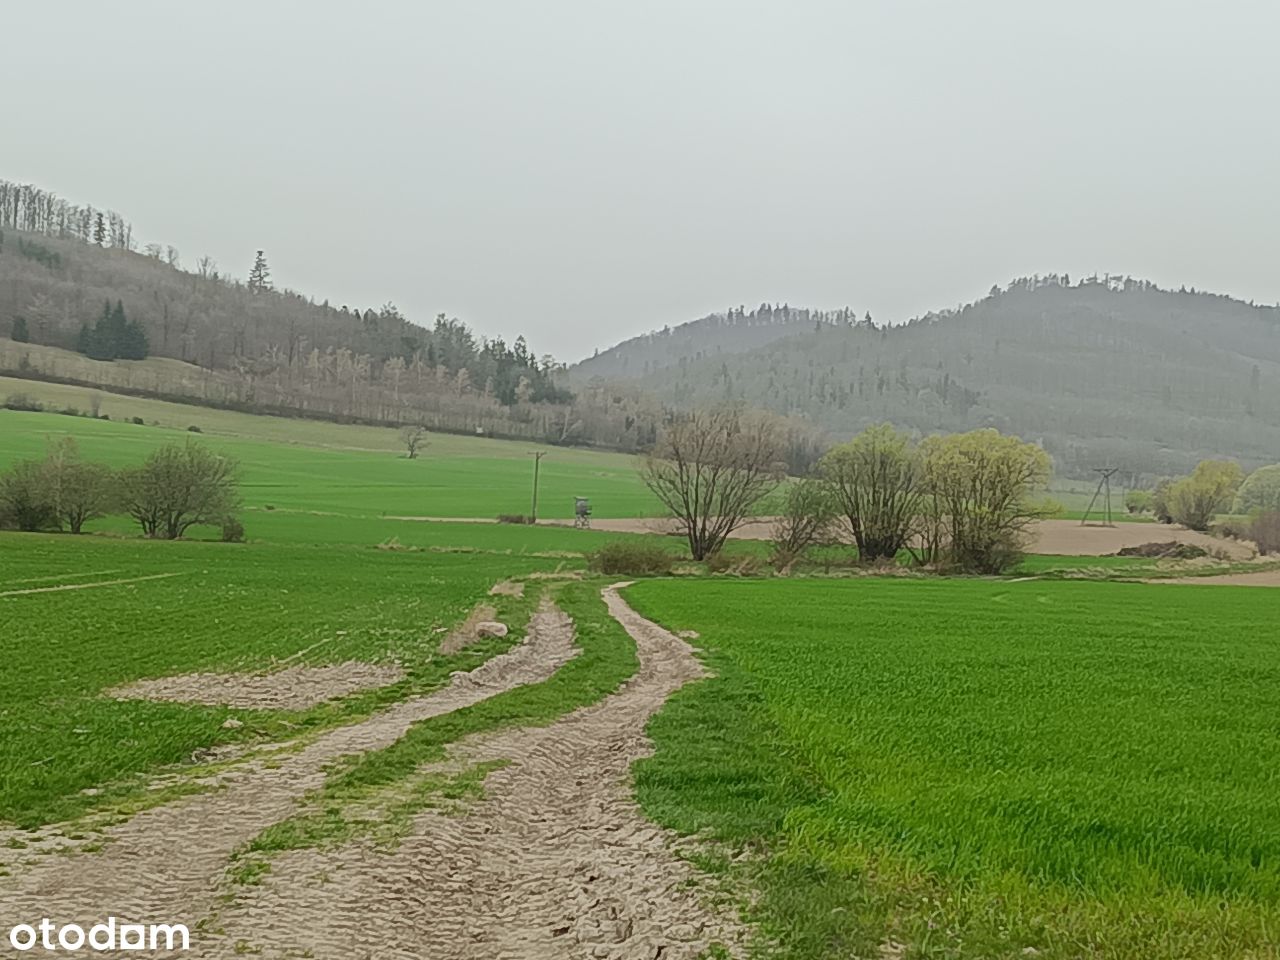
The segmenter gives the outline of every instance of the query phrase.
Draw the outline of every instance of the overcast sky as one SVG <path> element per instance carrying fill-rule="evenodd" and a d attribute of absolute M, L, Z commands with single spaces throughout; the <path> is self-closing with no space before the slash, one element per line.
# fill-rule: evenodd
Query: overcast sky
<path fill-rule="evenodd" d="M 526 333 L 535 349 L 570 361 L 628 336 L 739 303 L 846 306 L 894 321 L 981 295 L 993 284 L 1027 273 L 1113 271 L 1270 302 L 1280 301 L 1280 4 L 1272 0 L 932 0 L 775 0 L 520 0 L 165 2 L 45 0 L 4 6 L 0 177 L 38 183 L 74 201 L 116 208 L 134 222 L 138 238 L 175 244 L 189 265 L 206 253 L 235 275 L 247 274 L 255 249 L 264 247 L 278 283 L 337 303 L 375 307 L 390 299 L 419 323 L 447 311 L 488 335 Z"/>

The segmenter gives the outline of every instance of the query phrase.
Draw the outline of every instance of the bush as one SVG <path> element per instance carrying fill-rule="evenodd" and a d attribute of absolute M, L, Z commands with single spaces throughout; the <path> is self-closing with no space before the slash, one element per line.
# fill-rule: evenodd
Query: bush
<path fill-rule="evenodd" d="M 1210 532 L 1214 536 L 1226 539 L 1246 540 L 1251 538 L 1251 524 L 1249 518 L 1235 517 L 1226 517 L 1219 520 L 1212 525 Z"/>
<path fill-rule="evenodd" d="M 1250 526 L 1250 538 L 1256 543 L 1261 554 L 1266 555 L 1280 553 L 1280 511 L 1264 511 L 1254 517 Z"/>
<path fill-rule="evenodd" d="M 725 574 L 739 576 L 750 576 L 758 573 L 762 565 L 760 557 L 754 554 L 727 555 L 722 550 L 706 558 L 706 564 L 708 571 L 714 574 Z"/>
<path fill-rule="evenodd" d="M 125 509 L 140 525 L 145 536 L 172 540 L 182 537 L 190 526 L 201 524 L 220 524 L 239 506 L 236 463 L 189 439 L 186 445 L 168 444 L 154 450 L 141 467 L 123 471 L 120 476 L 121 497 Z"/>
<path fill-rule="evenodd" d="M 143 418 L 135 416 L 129 419 L 129 422 L 135 425 L 145 425 L 145 422 Z"/>
<path fill-rule="evenodd" d="M 45 465 L 38 461 L 28 460 L 15 463 L 4 473 L 0 475 L 0 522 L 3 526 L 27 532 L 58 528 L 56 505 L 51 494 Z"/>
<path fill-rule="evenodd" d="M 15 393 L 7 396 L 4 405 L 4 409 L 27 412 L 41 412 L 45 409 L 41 402 L 24 393 Z"/>
<path fill-rule="evenodd" d="M 57 412 L 62 415 L 74 417 L 78 417 L 82 416 L 81 410 L 73 406 L 68 406 Z"/>
<path fill-rule="evenodd" d="M 591 569 L 607 575 L 640 576 L 662 576 L 671 574 L 676 558 L 661 546 L 640 542 L 616 541 L 604 545 L 590 557 Z"/>
<path fill-rule="evenodd" d="M 1260 468 L 1252 473 L 1241 486 L 1235 501 L 1234 512 L 1240 514 L 1251 514 L 1258 511 L 1265 512 L 1280 511 L 1280 464 Z"/>
<path fill-rule="evenodd" d="M 821 480 L 809 477 L 788 485 L 781 513 L 774 525 L 771 536 L 773 551 L 770 562 L 779 570 L 789 569 L 810 547 L 828 542 L 831 538 L 835 509 L 835 500 L 829 486 Z"/>
<path fill-rule="evenodd" d="M 1168 503 L 1169 513 L 1175 521 L 1193 530 L 1207 531 L 1215 515 L 1227 509 L 1242 481 L 1243 475 L 1239 465 L 1231 461 L 1205 460 L 1198 464 L 1191 474 L 1176 481 L 1168 489 Z"/>
<path fill-rule="evenodd" d="M 501 524 L 531 525 L 536 523 L 536 518 L 519 514 L 499 514 L 496 521 Z"/>
<path fill-rule="evenodd" d="M 1129 514 L 1136 515 L 1152 512 L 1156 500 L 1151 492 L 1143 490 L 1130 490 L 1125 494 L 1124 504 Z"/>
<path fill-rule="evenodd" d="M 187 428 L 188 432 L 195 433 L 199 434 L 203 432 L 199 426 L 195 425 L 191 425 Z"/>
<path fill-rule="evenodd" d="M 232 516 L 228 516 L 223 519 L 221 525 L 221 539 L 224 542 L 235 543 L 240 543 L 244 542 L 244 528 L 240 520 Z"/>

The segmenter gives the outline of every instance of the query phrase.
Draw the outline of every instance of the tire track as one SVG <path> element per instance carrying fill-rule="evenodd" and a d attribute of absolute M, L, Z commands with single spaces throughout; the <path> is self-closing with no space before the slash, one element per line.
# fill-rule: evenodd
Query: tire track
<path fill-rule="evenodd" d="M 602 592 L 610 612 L 636 641 L 640 666 L 634 677 L 599 703 L 574 711 L 547 727 L 511 729 L 467 738 L 454 746 L 440 769 L 504 758 L 510 764 L 487 777 L 484 798 L 455 816 L 427 810 L 416 818 L 412 834 L 390 853 L 363 839 L 335 849 L 294 851 L 275 858 L 262 886 L 244 889 L 220 915 L 221 937 L 202 944 L 203 956 L 227 958 L 248 952 L 266 958 L 306 956 L 321 960 L 371 957 L 380 960 L 575 960 L 581 958 L 692 960 L 718 941 L 740 956 L 746 932 L 735 920 L 709 907 L 693 870 L 673 852 L 671 835 L 645 820 L 632 797 L 630 765 L 652 752 L 644 726 L 675 690 L 706 674 L 687 643 L 634 612 L 618 594 L 619 584 Z"/>
<path fill-rule="evenodd" d="M 515 687 L 545 681 L 580 651 L 574 644 L 572 622 L 559 610 L 545 603 L 531 620 L 525 642 L 468 673 L 455 674 L 450 687 L 400 703 L 363 721 L 327 733 L 297 753 L 274 762 L 257 762 L 203 781 L 218 787 L 215 791 L 142 812 L 125 823 L 102 831 L 107 844 L 100 852 L 41 857 L 15 868 L 13 876 L 0 878 L 0 927 L 49 917 L 59 924 L 78 923 L 85 927 L 114 915 L 126 921 L 183 923 L 193 927 L 213 910 L 230 854 L 269 826 L 294 815 L 304 794 L 323 785 L 326 766 L 344 755 L 380 749 L 397 741 L 413 723 L 465 707 Z M 202 946 L 193 938 L 192 950 L 183 957 L 202 956 Z"/>

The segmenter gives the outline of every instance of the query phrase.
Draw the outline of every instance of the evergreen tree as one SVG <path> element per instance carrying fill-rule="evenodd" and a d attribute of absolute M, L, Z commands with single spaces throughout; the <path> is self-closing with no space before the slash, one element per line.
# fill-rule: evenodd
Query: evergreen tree
<path fill-rule="evenodd" d="M 11 338 L 16 342 L 25 343 L 30 342 L 30 336 L 27 322 L 24 317 L 18 316 L 13 319 Z"/>
<path fill-rule="evenodd" d="M 104 246 L 106 241 L 106 226 L 104 216 L 99 211 L 96 215 L 93 238 L 94 242 L 100 246 Z"/>
<path fill-rule="evenodd" d="M 248 278 L 248 289 L 255 294 L 271 290 L 272 286 L 270 278 L 270 272 L 264 255 L 264 251 L 258 250 Z"/>

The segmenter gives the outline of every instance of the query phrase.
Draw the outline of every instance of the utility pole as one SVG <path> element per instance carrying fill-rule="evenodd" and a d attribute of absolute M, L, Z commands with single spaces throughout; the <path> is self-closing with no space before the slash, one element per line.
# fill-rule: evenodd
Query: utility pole
<path fill-rule="evenodd" d="M 531 522 L 536 522 L 537 516 L 538 489 L 539 477 L 539 468 L 541 459 L 546 455 L 545 451 L 533 452 L 535 460 L 533 479 L 533 490 L 531 514 Z"/>

